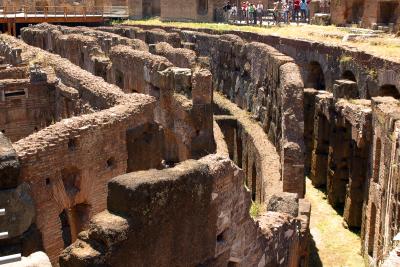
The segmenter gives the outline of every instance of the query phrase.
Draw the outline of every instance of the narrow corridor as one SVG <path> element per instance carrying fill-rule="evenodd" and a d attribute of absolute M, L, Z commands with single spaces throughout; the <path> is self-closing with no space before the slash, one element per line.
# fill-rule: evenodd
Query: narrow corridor
<path fill-rule="evenodd" d="M 316 267 L 322 266 L 327 267 L 361 267 L 365 265 L 362 257 L 360 254 L 361 244 L 360 236 L 343 227 L 343 217 L 338 214 L 327 201 L 326 196 L 323 192 L 313 187 L 310 180 L 308 178 L 306 181 L 307 192 L 306 197 L 311 203 L 312 207 L 310 227 L 312 238 L 310 246 L 310 258 L 309 267 Z"/>

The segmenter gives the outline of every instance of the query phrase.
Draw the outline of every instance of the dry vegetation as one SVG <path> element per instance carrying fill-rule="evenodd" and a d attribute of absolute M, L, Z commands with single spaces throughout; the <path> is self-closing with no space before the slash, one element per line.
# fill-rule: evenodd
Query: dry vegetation
<path fill-rule="evenodd" d="M 325 194 L 312 186 L 311 181 L 307 178 L 307 191 L 306 198 L 311 202 L 312 210 L 312 214 L 310 224 L 310 230 L 315 246 L 311 248 L 310 261 L 310 266 L 321 266 L 334 267 L 338 266 L 355 267 L 364 266 L 364 262 L 361 253 L 361 241 L 359 236 L 349 230 L 344 228 L 343 224 L 343 217 L 336 212 L 328 202 Z"/>
<path fill-rule="evenodd" d="M 124 21 L 125 24 L 138 25 L 162 25 L 173 26 L 178 28 L 187 27 L 196 29 L 201 28 L 206 28 L 222 32 L 227 31 L 236 30 L 254 32 L 267 35 L 272 35 L 302 39 L 314 41 L 321 41 L 328 44 L 335 45 L 341 45 L 357 49 L 398 62 L 400 62 L 400 38 L 396 38 L 395 35 L 384 34 L 380 34 L 376 37 L 370 37 L 365 39 L 343 42 L 342 40 L 345 35 L 356 32 L 359 33 L 368 33 L 371 31 L 354 28 L 344 28 L 332 26 L 302 25 L 290 25 L 265 27 L 253 26 L 239 26 L 221 23 L 205 23 L 183 22 L 163 22 L 158 19 L 149 19 L 151 20 Z"/>

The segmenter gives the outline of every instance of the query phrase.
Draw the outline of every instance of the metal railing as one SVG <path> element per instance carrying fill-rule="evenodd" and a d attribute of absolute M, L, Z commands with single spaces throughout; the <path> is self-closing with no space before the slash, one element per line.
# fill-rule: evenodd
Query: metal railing
<path fill-rule="evenodd" d="M 9 6 L 0 6 L 0 17 L 15 18 L 19 18 L 23 17 L 27 18 L 38 17 L 42 18 L 53 17 L 85 17 L 89 16 L 112 17 L 129 17 L 129 11 L 128 6 L 84 6 L 86 5 L 78 6 L 45 6 L 41 7 L 23 6 L 18 7 L 14 5 Z"/>
<path fill-rule="evenodd" d="M 0 259 L 0 265 L 21 261 L 21 254 L 12 254 L 14 255 L 1 256 Z M 0 239 L 7 239 L 8 237 L 8 232 L 0 232 Z M 5 209 L 0 209 L 0 216 L 5 216 L 6 214 L 6 213 Z"/>

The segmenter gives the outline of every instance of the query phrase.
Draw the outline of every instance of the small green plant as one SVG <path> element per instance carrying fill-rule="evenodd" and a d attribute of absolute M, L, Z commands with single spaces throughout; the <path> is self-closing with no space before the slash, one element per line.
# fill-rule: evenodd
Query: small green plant
<path fill-rule="evenodd" d="M 340 59 L 340 63 L 342 64 L 347 63 L 352 61 L 354 59 L 350 56 L 342 55 Z"/>
<path fill-rule="evenodd" d="M 368 72 L 368 76 L 374 80 L 377 80 L 378 78 L 378 74 L 376 70 L 374 69 L 369 69 Z"/>
<path fill-rule="evenodd" d="M 250 208 L 250 215 L 253 219 L 254 218 L 258 217 L 261 213 L 262 209 L 262 205 L 260 203 L 253 201 L 252 200 L 252 204 Z"/>
<path fill-rule="evenodd" d="M 33 67 L 46 67 L 48 66 L 47 61 L 44 54 L 40 53 L 37 53 L 34 58 L 29 61 L 29 65 Z"/>

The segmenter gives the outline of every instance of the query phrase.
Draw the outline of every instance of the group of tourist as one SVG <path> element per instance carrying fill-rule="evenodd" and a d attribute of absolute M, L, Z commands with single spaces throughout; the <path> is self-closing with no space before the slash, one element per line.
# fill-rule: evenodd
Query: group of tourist
<path fill-rule="evenodd" d="M 252 23 L 257 24 L 257 20 L 258 18 L 261 23 L 262 21 L 262 17 L 264 14 L 264 7 L 262 3 L 260 1 L 258 4 L 250 3 L 248 0 L 247 2 L 243 2 L 239 10 L 237 5 L 235 4 L 231 5 L 230 2 L 226 2 L 228 3 L 223 7 L 223 9 L 226 15 L 226 19 L 228 20 L 233 17 L 234 18 L 238 18 L 240 14 L 248 23 Z"/>
<path fill-rule="evenodd" d="M 305 22 L 309 21 L 309 7 L 311 0 L 279 0 L 274 3 L 274 17 L 277 22 L 283 22 L 287 23 L 294 22 L 298 22 L 300 21 Z"/>
<path fill-rule="evenodd" d="M 240 21 L 245 20 L 249 24 L 253 23 L 257 25 L 257 21 L 259 21 L 261 25 L 264 17 L 268 15 L 272 15 L 275 22 L 278 23 L 283 22 L 287 23 L 294 22 L 309 22 L 309 7 L 311 0 L 277 0 L 273 5 L 273 9 L 269 10 L 264 8 L 263 2 L 258 2 L 258 4 L 252 3 L 248 1 L 246 2 L 242 2 L 241 6 L 239 7 L 235 4 L 228 2 L 226 4 L 223 8 L 224 14 L 224 19 L 229 22 L 232 19 L 236 21 Z"/>

